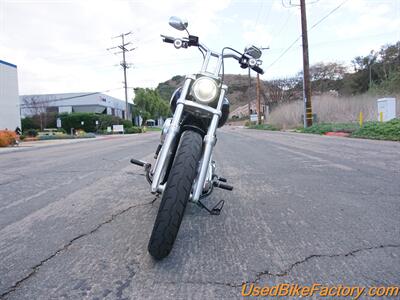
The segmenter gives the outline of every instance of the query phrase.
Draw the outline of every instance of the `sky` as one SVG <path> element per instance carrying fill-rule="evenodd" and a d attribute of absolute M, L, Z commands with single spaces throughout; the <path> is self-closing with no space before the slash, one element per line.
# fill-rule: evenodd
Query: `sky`
<path fill-rule="evenodd" d="M 106 49 L 120 44 L 120 38 L 112 38 L 122 33 L 133 32 L 125 38 L 132 43 L 127 48 L 135 48 L 127 54 L 127 61 L 131 64 L 128 73 L 129 98 L 134 97 L 132 88 L 141 87 L 153 88 L 175 75 L 193 74 L 200 70 L 202 59 L 200 52 L 194 48 L 176 50 L 172 44 L 163 43 L 159 34 L 183 37 L 185 32 L 177 31 L 168 25 L 169 16 L 178 16 L 188 19 L 190 34 L 199 36 L 201 41 L 211 49 L 220 51 L 225 45 L 241 51 L 249 44 L 270 48 L 263 51 L 262 61 L 265 74 L 260 78 L 265 80 L 291 76 L 302 70 L 301 30 L 299 0 L 153 0 L 95 0 L 0 0 L 0 59 L 18 65 L 19 94 L 33 94 L 79 92 L 101 92 L 124 99 L 123 82 L 123 72 L 119 64 L 123 56 Z M 339 62 L 350 66 L 353 58 L 359 55 L 367 55 L 372 50 L 378 50 L 383 44 L 392 44 L 400 40 L 400 0 L 306 0 L 309 41 L 309 55 L 311 64 L 319 62 Z M 235 61 L 226 64 L 225 72 L 229 74 L 247 74 Z M 297 38 L 298 40 L 287 52 L 282 54 Z M 328 14 L 326 19 L 315 25 Z"/>

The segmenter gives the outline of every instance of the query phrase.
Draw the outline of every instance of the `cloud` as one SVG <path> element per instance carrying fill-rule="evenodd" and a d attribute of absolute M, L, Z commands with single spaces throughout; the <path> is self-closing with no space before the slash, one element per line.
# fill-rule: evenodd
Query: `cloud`
<path fill-rule="evenodd" d="M 121 56 L 105 49 L 118 45 L 121 41 L 113 37 L 125 32 L 133 31 L 128 39 L 136 49 L 127 54 L 127 60 L 134 65 L 128 71 L 128 82 L 131 87 L 152 87 L 176 74 L 186 74 L 199 71 L 202 55 L 195 49 L 175 49 L 172 45 L 162 43 L 159 34 L 165 34 L 180 37 L 186 35 L 168 26 L 168 18 L 172 15 L 185 16 L 189 21 L 189 31 L 199 36 L 201 40 L 214 49 L 220 49 L 224 46 L 231 46 L 240 50 L 247 44 L 272 47 L 263 57 L 265 66 L 275 60 L 300 34 L 299 8 L 284 8 L 280 0 L 275 0 L 262 6 L 260 1 L 202 0 L 162 0 L 83 0 L 0 0 L 0 58 L 18 65 L 20 93 L 29 93 L 99 91 L 122 87 L 123 75 L 120 65 Z M 399 0 L 372 1 L 360 0 L 349 0 L 344 6 L 310 32 L 310 44 L 376 34 L 391 31 L 397 31 L 400 25 Z M 301 66 L 301 49 L 296 45 L 271 69 L 266 71 L 267 77 L 296 73 Z M 338 5 L 338 1 L 322 0 L 307 6 L 309 27 Z M 373 43 L 360 43 L 359 50 L 351 43 L 337 43 L 342 51 L 340 59 L 349 61 L 356 55 L 363 55 L 363 49 Z M 325 60 L 338 55 L 334 47 L 310 48 L 311 59 Z M 233 62 L 228 62 L 226 70 L 230 73 L 244 72 Z M 123 98 L 123 90 L 116 90 L 113 95 Z M 387 35 L 383 43 L 394 37 Z M 264 9 L 258 14 L 261 5 Z"/>
<path fill-rule="evenodd" d="M 229 5 L 230 1 L 226 0 L 220 1 L 171 1 L 105 1 L 101 0 L 93 1 L 4 1 L 0 1 L 0 59 L 9 61 L 18 65 L 20 93 L 70 92 L 108 89 L 122 86 L 123 75 L 121 70 L 118 66 L 122 57 L 106 51 L 107 48 L 118 45 L 121 41 L 112 37 L 124 32 L 133 31 L 128 38 L 137 49 L 127 55 L 128 61 L 138 65 L 128 71 L 129 86 L 151 86 L 174 75 L 176 71 L 184 70 L 182 62 L 176 69 L 172 63 L 163 70 L 157 67 L 173 59 L 178 63 L 189 58 L 193 59 L 193 54 L 183 50 L 179 53 L 181 60 L 177 60 L 177 51 L 170 45 L 162 45 L 160 33 L 183 36 L 181 32 L 174 30 L 167 25 L 169 16 L 177 14 L 190 17 L 189 29 L 203 37 L 217 36 L 220 32 L 216 22 L 218 13 Z M 123 97 L 122 89 L 114 94 Z"/>

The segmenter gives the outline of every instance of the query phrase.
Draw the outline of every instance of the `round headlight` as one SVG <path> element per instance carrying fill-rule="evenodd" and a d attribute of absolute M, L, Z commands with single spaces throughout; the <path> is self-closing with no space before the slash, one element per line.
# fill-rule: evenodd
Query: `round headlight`
<path fill-rule="evenodd" d="M 207 104 L 211 103 L 217 97 L 218 89 L 217 83 L 212 79 L 208 77 L 199 77 L 194 83 L 192 87 L 192 94 L 196 100 L 202 103 Z"/>

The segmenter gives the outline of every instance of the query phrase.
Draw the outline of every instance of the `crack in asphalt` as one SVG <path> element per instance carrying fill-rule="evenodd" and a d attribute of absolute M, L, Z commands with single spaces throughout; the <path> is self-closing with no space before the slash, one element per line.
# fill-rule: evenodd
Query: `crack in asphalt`
<path fill-rule="evenodd" d="M 151 205 L 158 199 L 156 198 L 151 201 L 130 206 L 114 214 L 107 220 L 97 225 L 96 227 L 89 231 L 81 234 L 72 239 L 62 247 L 46 258 L 42 260 L 37 264 L 35 266 L 31 267 L 31 271 L 25 276 L 21 279 L 16 282 L 10 287 L 4 293 L 0 294 L 0 299 L 1 299 L 18 289 L 21 284 L 36 274 L 37 271 L 46 263 L 59 254 L 63 252 L 69 248 L 74 242 L 82 238 L 92 234 L 99 230 L 103 226 L 112 222 L 116 218 L 132 209 L 140 207 Z"/>
<path fill-rule="evenodd" d="M 259 282 L 263 276 L 278 277 L 283 277 L 288 275 L 293 269 L 299 265 L 306 263 L 311 260 L 315 258 L 323 258 L 346 257 L 353 256 L 357 253 L 365 251 L 387 248 L 400 248 L 400 244 L 389 244 L 385 245 L 382 245 L 363 248 L 356 249 L 346 253 L 336 254 L 313 254 L 308 256 L 301 260 L 295 262 L 289 265 L 290 266 L 281 272 L 274 273 L 267 270 L 258 272 L 253 280 L 248 280 L 243 282 L 239 284 L 230 282 L 212 281 L 185 281 L 177 283 L 178 282 L 161 282 L 167 284 L 183 284 L 214 285 L 219 285 L 226 286 L 232 288 L 236 288 L 241 287 L 245 284 L 254 284 Z"/>
<path fill-rule="evenodd" d="M 263 276 L 283 277 L 288 275 L 294 268 L 315 258 L 324 258 L 345 257 L 354 256 L 355 254 L 360 252 L 378 249 L 389 248 L 400 248 L 400 244 L 385 244 L 387 245 L 382 245 L 363 248 L 356 249 L 346 253 L 336 254 L 313 254 L 308 256 L 301 260 L 297 261 L 293 263 L 287 268 L 281 272 L 277 273 L 272 273 L 267 270 L 263 271 L 257 273 L 254 280 L 244 282 L 240 285 L 236 285 L 236 287 L 241 286 L 244 284 L 252 284 L 259 282 Z"/>

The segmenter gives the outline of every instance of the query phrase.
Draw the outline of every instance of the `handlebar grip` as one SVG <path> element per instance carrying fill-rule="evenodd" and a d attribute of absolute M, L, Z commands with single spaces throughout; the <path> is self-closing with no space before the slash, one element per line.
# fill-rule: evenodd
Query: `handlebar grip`
<path fill-rule="evenodd" d="M 263 73 L 264 75 L 264 70 L 261 68 L 257 66 L 252 67 L 253 70 L 258 73 L 262 75 Z"/>
<path fill-rule="evenodd" d="M 170 43 L 174 43 L 174 39 L 169 37 L 164 37 L 163 40 L 163 42 Z"/>

